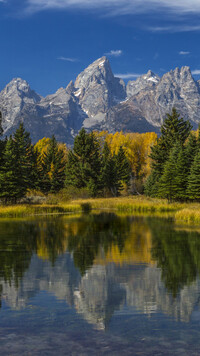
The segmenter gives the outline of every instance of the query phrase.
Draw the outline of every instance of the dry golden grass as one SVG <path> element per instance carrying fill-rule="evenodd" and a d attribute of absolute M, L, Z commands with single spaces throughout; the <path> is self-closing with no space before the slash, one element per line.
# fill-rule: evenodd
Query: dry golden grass
<path fill-rule="evenodd" d="M 196 207 L 194 206 L 195 207 L 186 208 L 176 212 L 175 215 L 175 221 L 178 222 L 183 222 L 183 223 L 196 225 L 200 224 L 200 205 L 196 205 Z"/>
<path fill-rule="evenodd" d="M 185 207 L 185 204 L 176 203 L 170 204 L 165 200 L 148 198 L 141 196 L 131 196 L 129 197 L 105 198 L 92 199 L 88 199 L 72 201 L 71 204 L 75 203 L 81 205 L 86 203 L 90 205 L 92 209 L 106 209 L 106 210 L 110 209 L 115 210 L 119 212 L 125 212 L 129 213 L 136 212 L 173 212 Z M 63 203 L 62 206 L 66 206 Z"/>
<path fill-rule="evenodd" d="M 43 214 L 42 215 L 57 213 L 63 213 L 76 212 L 81 210 L 81 206 L 74 204 L 68 204 L 68 206 L 64 207 L 56 205 L 16 205 L 4 206 L 0 206 L 0 217 L 20 217 L 27 216 Z"/>
<path fill-rule="evenodd" d="M 112 210 L 119 213 L 130 214 L 142 214 L 146 213 L 160 216 L 160 214 L 170 213 L 175 219 L 175 221 L 190 224 L 200 224 L 200 204 L 173 203 L 169 204 L 167 200 L 161 199 L 149 198 L 142 196 L 130 196 L 128 197 L 107 198 L 85 199 L 73 200 L 66 203 L 61 202 L 57 204 L 48 204 L 32 205 L 28 204 L 20 205 L 0 206 L 0 218 L 11 217 L 21 217 L 37 215 L 45 215 L 50 214 L 87 212 L 91 210 Z"/>

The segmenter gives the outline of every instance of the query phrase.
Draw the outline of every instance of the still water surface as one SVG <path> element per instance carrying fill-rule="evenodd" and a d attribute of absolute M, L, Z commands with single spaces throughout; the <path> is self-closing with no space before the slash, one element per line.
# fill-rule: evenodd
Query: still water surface
<path fill-rule="evenodd" d="M 169 219 L 127 216 L 118 216 L 112 213 L 101 213 L 79 216 L 62 216 L 22 220 L 0 220 L 0 355 L 139 355 L 200 355 L 200 232 L 181 227 L 175 227 Z"/>

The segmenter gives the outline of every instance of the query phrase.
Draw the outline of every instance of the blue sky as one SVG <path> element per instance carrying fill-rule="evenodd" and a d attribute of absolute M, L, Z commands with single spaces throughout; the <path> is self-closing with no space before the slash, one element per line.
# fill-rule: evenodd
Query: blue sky
<path fill-rule="evenodd" d="M 200 0 L 85 0 L 0 0 L 0 91 L 13 77 L 20 77 L 28 81 L 32 88 L 43 96 L 54 92 L 61 86 L 65 87 L 72 80 L 86 67 L 96 59 L 106 54 L 109 59 L 114 73 L 119 75 L 127 80 L 134 79 L 139 75 L 146 73 L 150 69 L 161 76 L 169 70 L 186 65 L 190 66 L 195 78 L 200 79 Z"/>

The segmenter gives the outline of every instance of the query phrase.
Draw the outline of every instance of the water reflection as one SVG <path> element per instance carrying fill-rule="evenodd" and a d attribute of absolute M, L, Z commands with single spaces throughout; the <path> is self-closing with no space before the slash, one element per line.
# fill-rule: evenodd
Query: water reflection
<path fill-rule="evenodd" d="M 151 229 L 153 237 L 152 256 L 157 263 L 157 266 L 161 268 L 162 272 L 162 279 L 169 292 L 172 292 L 174 298 L 184 286 L 189 285 L 195 280 L 200 269 L 200 234 L 192 231 L 187 231 L 175 229 L 172 224 L 168 224 L 165 220 L 161 220 L 158 225 L 155 221 L 149 221 L 149 226 Z"/>
<path fill-rule="evenodd" d="M 25 221 L 1 221 L 0 226 L 0 291 L 1 297 L 11 309 L 19 310 L 25 308 L 30 299 L 42 291 L 50 293 L 74 308 L 87 321 L 99 329 L 107 328 L 114 312 L 118 310 L 131 313 L 141 313 L 149 315 L 162 312 L 173 317 L 177 320 L 188 322 L 194 309 L 199 305 L 200 289 L 200 284 L 198 276 L 200 264 L 200 234 L 193 232 L 175 229 L 170 221 L 161 219 L 130 217 L 120 217 L 113 214 L 102 213 L 73 217 L 59 217 L 55 218 Z"/>

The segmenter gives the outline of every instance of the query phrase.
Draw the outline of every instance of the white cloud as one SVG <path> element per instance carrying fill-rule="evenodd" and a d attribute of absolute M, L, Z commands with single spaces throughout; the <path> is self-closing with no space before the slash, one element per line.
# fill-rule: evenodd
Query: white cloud
<path fill-rule="evenodd" d="M 200 31 L 200 25 L 192 25 L 194 26 L 188 25 L 173 25 L 173 26 L 155 27 L 148 27 L 147 29 L 153 32 L 169 32 L 173 33 L 178 32 L 189 32 Z"/>
<path fill-rule="evenodd" d="M 200 75 L 200 70 L 198 69 L 194 70 L 192 72 L 193 75 Z"/>
<path fill-rule="evenodd" d="M 58 60 L 61 60 L 71 62 L 78 62 L 78 59 L 74 58 L 59 56 L 61 57 L 57 57 Z"/>
<path fill-rule="evenodd" d="M 182 55 L 189 55 L 191 53 L 188 51 L 180 51 L 179 54 Z"/>
<path fill-rule="evenodd" d="M 109 52 L 105 53 L 106 56 L 110 56 L 117 57 L 121 56 L 123 53 L 123 51 L 121 50 L 112 50 Z"/>
<path fill-rule="evenodd" d="M 114 76 L 122 79 L 131 79 L 140 77 L 142 74 L 132 73 L 127 73 L 123 74 L 119 73 L 115 73 L 117 74 L 114 74 Z"/>
<path fill-rule="evenodd" d="M 158 11 L 162 9 L 167 10 L 171 12 L 179 14 L 195 13 L 200 13 L 200 1 L 198 0 L 137 0 L 97 0 L 24 0 L 27 5 L 27 10 L 30 12 L 39 11 L 47 9 L 67 9 L 71 8 L 90 9 L 101 9 L 104 13 L 108 13 L 115 15 L 121 15 L 137 13 L 153 12 Z"/>

